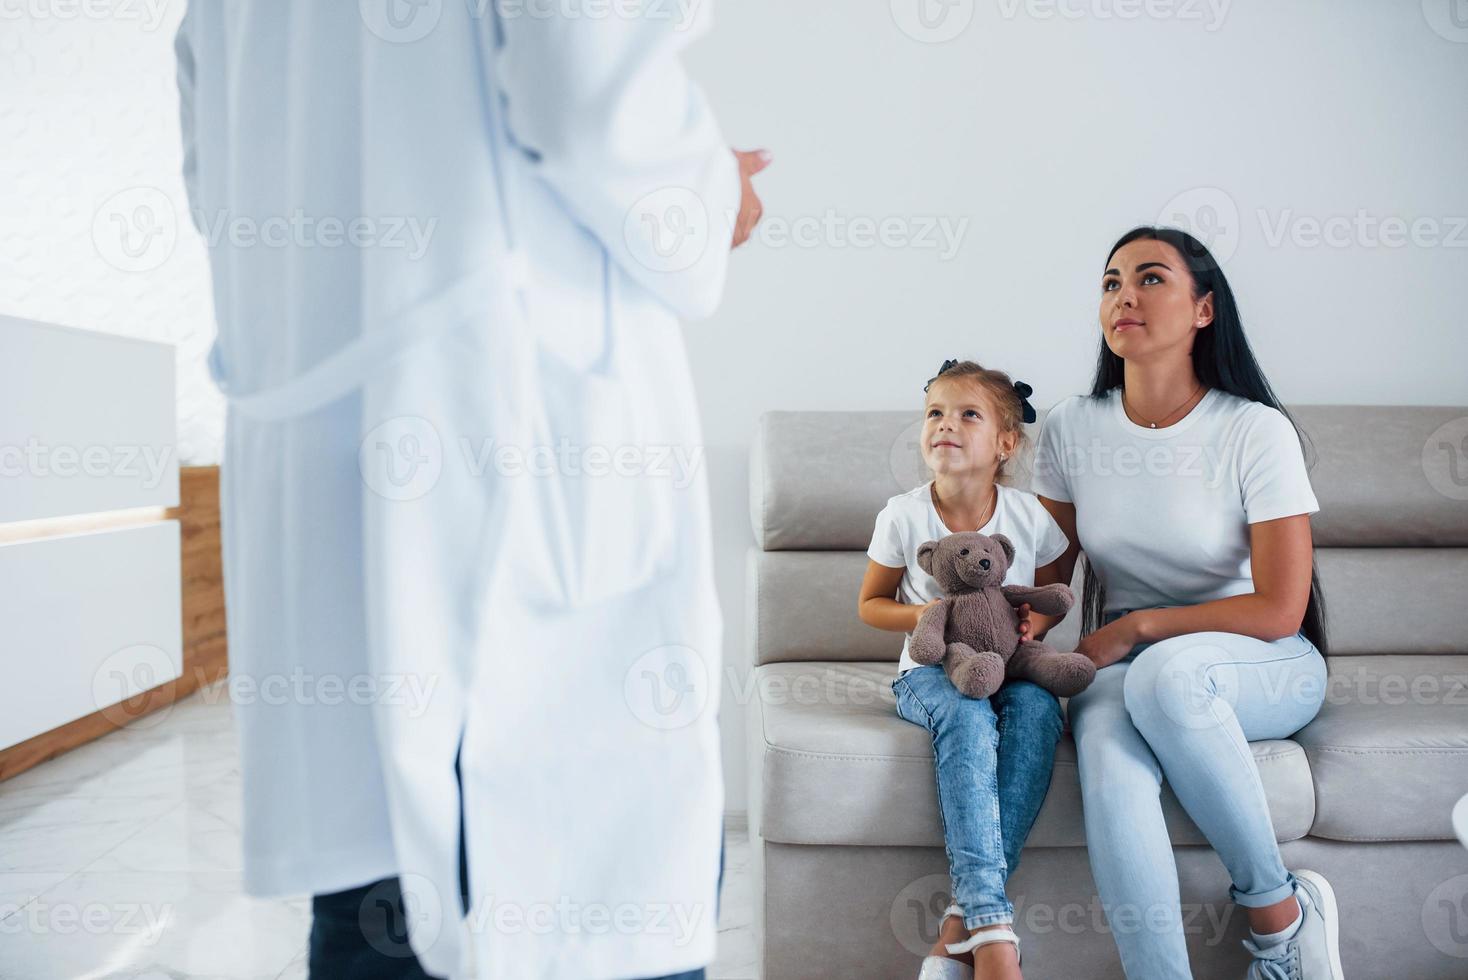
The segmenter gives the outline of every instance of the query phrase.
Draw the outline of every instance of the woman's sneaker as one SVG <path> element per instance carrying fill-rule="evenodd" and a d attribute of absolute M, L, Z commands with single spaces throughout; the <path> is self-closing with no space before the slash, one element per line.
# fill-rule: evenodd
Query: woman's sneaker
<path fill-rule="evenodd" d="M 1302 909 L 1298 927 L 1288 939 L 1263 948 L 1246 939 L 1244 944 L 1254 957 L 1246 980 L 1345 980 L 1339 956 L 1338 909 L 1333 891 L 1324 877 L 1314 871 L 1302 870 L 1294 873 L 1296 881 L 1296 897 Z"/>

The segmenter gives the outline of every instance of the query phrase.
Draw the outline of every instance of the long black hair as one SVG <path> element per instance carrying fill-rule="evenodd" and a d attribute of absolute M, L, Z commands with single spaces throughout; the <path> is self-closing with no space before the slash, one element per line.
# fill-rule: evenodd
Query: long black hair
<path fill-rule="evenodd" d="M 1279 410 L 1294 426 L 1303 446 L 1308 444 L 1297 423 L 1276 396 L 1260 368 L 1246 340 L 1235 297 L 1222 270 L 1208 249 L 1192 235 L 1179 229 L 1143 226 L 1128 231 L 1111 247 L 1106 268 L 1117 251 L 1134 240 L 1145 239 L 1167 243 L 1181 255 L 1191 274 L 1195 301 L 1212 292 L 1214 316 L 1209 327 L 1196 331 L 1190 359 L 1196 376 L 1202 384 Z M 1310 595 L 1301 630 L 1323 654 L 1328 653 L 1325 620 L 1325 604 L 1312 550 Z M 1124 382 L 1124 360 L 1109 349 L 1103 336 L 1090 397 L 1103 399 Z M 1104 589 L 1087 559 L 1084 576 L 1082 636 L 1101 626 L 1105 601 Z"/>

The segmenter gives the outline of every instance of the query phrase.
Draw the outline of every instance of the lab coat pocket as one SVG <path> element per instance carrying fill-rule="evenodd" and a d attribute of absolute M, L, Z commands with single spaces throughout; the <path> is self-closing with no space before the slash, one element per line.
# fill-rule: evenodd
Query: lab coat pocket
<path fill-rule="evenodd" d="M 649 444 L 658 431 L 651 414 L 658 409 L 649 392 L 613 355 L 606 366 L 578 369 L 542 346 L 538 355 L 541 416 L 540 434 L 528 460 L 536 489 L 541 533 L 565 606 L 581 608 L 643 587 L 673 561 L 676 500 L 671 482 L 647 464 L 657 448 Z"/>

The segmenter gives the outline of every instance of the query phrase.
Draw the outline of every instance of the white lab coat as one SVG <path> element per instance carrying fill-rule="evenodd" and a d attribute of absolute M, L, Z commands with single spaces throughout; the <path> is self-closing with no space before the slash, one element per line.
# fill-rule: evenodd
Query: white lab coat
<path fill-rule="evenodd" d="M 721 620 L 714 592 L 705 471 L 699 424 L 677 316 L 706 316 L 720 299 L 739 188 L 735 162 L 700 92 L 682 72 L 677 53 L 699 31 L 664 16 L 544 16 L 546 10 L 628 10 L 627 5 L 522 5 L 503 15 L 489 5 L 194 2 L 177 36 L 187 186 L 196 225 L 209 238 L 219 336 L 210 367 L 229 398 L 222 495 L 231 663 L 245 785 L 245 880 L 253 894 L 334 891 L 402 874 L 413 947 L 437 975 L 591 980 L 679 973 L 712 961 L 723 798 L 717 729 Z M 466 841 L 473 910 L 463 921 L 456 882 L 459 803 L 453 766 L 461 738 Z"/>

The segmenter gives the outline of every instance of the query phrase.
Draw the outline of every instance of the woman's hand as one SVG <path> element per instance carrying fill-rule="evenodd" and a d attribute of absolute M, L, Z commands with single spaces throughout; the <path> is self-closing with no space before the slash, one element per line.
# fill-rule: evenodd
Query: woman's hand
<path fill-rule="evenodd" d="M 1085 636 L 1078 643 L 1076 651 L 1087 657 L 1099 668 L 1108 666 L 1121 660 L 1139 643 L 1138 624 L 1135 614 L 1129 613 Z"/>

